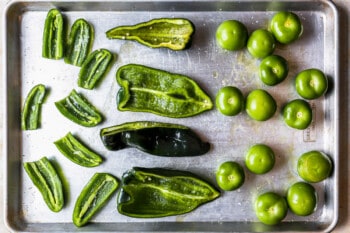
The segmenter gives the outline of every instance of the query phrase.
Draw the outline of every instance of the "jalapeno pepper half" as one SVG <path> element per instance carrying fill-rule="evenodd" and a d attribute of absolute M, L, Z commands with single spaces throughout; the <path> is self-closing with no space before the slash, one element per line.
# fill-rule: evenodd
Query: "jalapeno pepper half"
<path fill-rule="evenodd" d="M 63 58 L 64 54 L 64 38 L 63 34 L 64 30 L 64 21 L 63 17 L 61 13 L 58 9 L 52 8 L 48 13 L 46 17 L 43 34 L 42 55 L 44 58 L 53 59 L 59 59 Z"/>

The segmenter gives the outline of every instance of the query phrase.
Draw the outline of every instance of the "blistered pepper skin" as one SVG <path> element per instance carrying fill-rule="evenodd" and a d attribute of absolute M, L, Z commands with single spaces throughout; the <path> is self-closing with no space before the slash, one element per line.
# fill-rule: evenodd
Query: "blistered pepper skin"
<path fill-rule="evenodd" d="M 52 8 L 48 13 L 46 17 L 45 22 L 43 34 L 42 55 L 42 57 L 50 59 L 59 59 L 63 58 L 64 54 L 64 21 L 63 17 L 61 13 L 58 9 Z"/>
<path fill-rule="evenodd" d="M 220 193 L 214 186 L 192 173 L 184 171 L 161 168 L 147 168 L 136 167 L 124 173 L 122 180 L 122 186 L 118 196 L 117 206 L 119 213 L 132 217 L 141 218 L 153 218 L 184 214 L 192 211 L 201 205 L 211 201 L 219 197 Z"/>
<path fill-rule="evenodd" d="M 197 156 L 204 154 L 210 150 L 210 144 L 207 142 L 203 142 L 197 134 L 189 128 L 182 125 L 166 123 L 146 121 L 139 121 L 137 122 L 130 122 L 106 128 L 101 129 L 100 134 L 101 139 L 106 148 L 110 150 L 118 150 L 129 147 L 133 147 L 150 154 L 160 156 L 174 157 Z"/>

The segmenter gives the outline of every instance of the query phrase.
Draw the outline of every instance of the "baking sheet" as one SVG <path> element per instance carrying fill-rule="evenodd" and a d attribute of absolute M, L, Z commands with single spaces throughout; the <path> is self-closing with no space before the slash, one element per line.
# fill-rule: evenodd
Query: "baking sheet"
<path fill-rule="evenodd" d="M 16 1 L 5 8 L 4 43 L 6 63 L 4 68 L 5 106 L 5 141 L 4 145 L 5 169 L 5 215 L 7 226 L 16 231 L 35 232 L 56 231 L 60 232 L 91 231 L 101 232 L 164 231 L 218 232 L 243 231 L 329 231 L 335 226 L 338 216 L 338 90 L 339 86 L 337 48 L 337 10 L 330 1 L 242 1 L 196 1 L 192 2 L 172 1 L 65 1 L 61 2 L 41 1 Z M 222 162 L 229 160 L 237 161 L 243 165 L 245 151 L 254 143 L 265 143 L 272 147 L 276 155 L 276 164 L 273 170 L 265 175 L 254 175 L 246 170 L 246 183 L 237 191 L 223 192 L 220 198 L 184 215 L 152 219 L 137 219 L 120 215 L 116 209 L 116 195 L 114 195 L 104 209 L 92 219 L 92 223 L 80 229 L 75 227 L 71 221 L 74 203 L 82 188 L 95 172 L 108 172 L 120 178 L 123 172 L 134 166 L 153 167 L 168 167 L 195 172 L 215 183 L 215 171 Z M 240 88 L 245 95 L 255 88 L 263 88 L 273 95 L 278 104 L 277 112 L 273 118 L 265 122 L 255 122 L 244 113 L 234 117 L 227 117 L 220 114 L 216 109 L 191 118 L 179 119 L 166 118 L 146 113 L 119 112 L 116 108 L 116 94 L 119 88 L 115 80 L 115 73 L 118 67 L 130 63 L 136 63 L 190 76 L 200 84 L 213 100 L 218 89 L 227 85 L 234 85 Z M 267 27 L 268 21 L 275 12 L 281 10 L 289 10 L 299 14 L 305 30 L 299 41 L 287 46 L 278 46 L 275 53 L 283 56 L 289 61 L 290 69 L 288 78 L 278 86 L 270 87 L 263 85 L 258 78 L 259 60 L 251 58 L 247 51 L 227 52 L 218 47 L 215 40 L 215 29 L 225 19 L 237 19 L 244 23 L 250 32 L 258 28 Z M 92 91 L 81 89 L 76 85 L 79 68 L 66 64 L 61 60 L 57 61 L 41 58 L 41 45 L 43 26 L 47 11 L 54 7 L 60 8 L 70 27 L 77 18 L 84 18 L 94 26 L 95 34 L 93 49 L 107 48 L 117 56 L 111 70 L 97 89 Z M 212 150 L 203 156 L 191 158 L 162 158 L 149 155 L 133 149 L 110 152 L 104 148 L 99 138 L 100 128 L 135 120 L 150 120 L 183 124 L 191 128 L 212 144 Z M 297 217 L 290 212 L 281 225 L 270 227 L 260 224 L 254 213 L 252 204 L 257 195 L 266 191 L 273 191 L 284 194 L 289 185 L 299 180 L 295 169 L 298 156 L 302 153 L 314 149 L 321 150 L 332 156 L 335 166 L 332 177 L 321 183 L 315 185 L 319 198 L 317 211 L 309 217 Z M 186 17 L 194 23 L 196 30 L 191 48 L 184 51 L 172 51 L 165 49 L 152 49 L 130 41 L 108 40 L 104 33 L 115 26 L 133 24 L 159 17 Z M 298 97 L 293 87 L 293 77 L 301 70 L 314 67 L 323 70 L 330 79 L 331 85 L 327 95 L 318 100 L 310 102 L 314 111 L 314 121 L 308 129 L 300 131 L 286 127 L 280 114 L 281 108 L 287 101 Z M 32 184 L 22 167 L 23 162 L 36 160 L 45 155 L 55 161 L 64 175 L 68 187 L 66 207 L 59 213 L 49 211 L 42 199 L 40 194 Z M 75 124 L 66 119 L 58 112 L 53 103 L 69 94 L 73 87 L 104 113 L 105 122 L 93 128 L 86 128 Z M 97 168 L 85 168 L 74 164 L 58 152 L 52 143 L 70 131 L 76 135 L 105 158 L 105 162 Z M 24 132 L 20 131 L 20 114 L 24 99 L 31 88 L 40 82 L 50 87 L 50 93 L 42 109 L 42 128 L 36 131 Z"/>

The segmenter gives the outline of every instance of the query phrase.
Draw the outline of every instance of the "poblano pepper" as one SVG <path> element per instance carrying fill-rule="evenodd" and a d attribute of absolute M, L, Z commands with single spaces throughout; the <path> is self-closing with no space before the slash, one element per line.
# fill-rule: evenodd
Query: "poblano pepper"
<path fill-rule="evenodd" d="M 117 205 L 119 213 L 132 217 L 143 218 L 152 218 L 183 214 L 191 211 L 203 204 L 212 201 L 220 196 L 220 192 L 212 185 L 192 173 L 185 171 L 174 170 L 162 168 L 145 168 L 136 167 L 124 173 L 122 179 L 122 186 L 118 196 Z"/>
<path fill-rule="evenodd" d="M 176 156 L 196 156 L 204 154 L 210 150 L 210 144 L 202 141 L 198 135 L 188 127 L 182 125 L 166 123 L 145 121 L 140 121 L 136 122 L 132 122 L 101 129 L 100 134 L 103 143 L 108 150 L 118 150 L 129 147 L 133 147 L 153 155 L 175 157 Z"/>
<path fill-rule="evenodd" d="M 149 112 L 163 116 L 177 118 L 193 116 L 213 108 L 213 104 L 210 98 L 200 87 L 194 80 L 186 76 L 178 74 L 174 74 L 164 71 L 140 65 L 130 64 L 119 68 L 116 75 L 117 82 L 121 87 L 118 92 L 117 101 L 118 109 L 122 111 Z"/>
<path fill-rule="evenodd" d="M 61 180 L 54 167 L 51 163 L 50 160 L 43 156 L 40 160 L 31 162 L 25 162 L 23 165 L 26 172 L 34 184 L 38 189 L 42 195 L 45 202 L 50 209 L 55 212 L 59 212 L 63 207 L 64 203 L 63 186 Z"/>
<path fill-rule="evenodd" d="M 63 58 L 64 54 L 64 21 L 63 17 L 61 13 L 58 9 L 52 8 L 48 13 L 46 17 L 45 22 L 43 34 L 42 55 L 42 57 L 50 59 L 59 59 Z"/>
<path fill-rule="evenodd" d="M 79 196 L 76 201 L 74 208 L 73 215 L 73 222 L 76 226 L 80 227 L 85 225 L 107 202 L 111 196 L 116 190 L 119 184 L 118 180 L 113 176 L 107 173 L 95 173 L 86 185 L 82 190 Z"/>
<path fill-rule="evenodd" d="M 159 18 L 144 22 L 135 25 L 127 26 L 119 26 L 112 29 L 106 32 L 107 38 L 112 39 L 134 40 L 142 44 L 152 48 L 158 48 L 163 47 L 168 48 L 174 50 L 182 50 L 189 47 L 192 39 L 192 36 L 195 30 L 193 23 L 187 19 L 179 18 Z"/>

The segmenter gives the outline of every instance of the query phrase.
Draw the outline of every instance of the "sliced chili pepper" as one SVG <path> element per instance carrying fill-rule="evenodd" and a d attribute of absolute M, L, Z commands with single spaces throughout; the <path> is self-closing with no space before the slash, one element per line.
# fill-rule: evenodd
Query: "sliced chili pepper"
<path fill-rule="evenodd" d="M 158 122 L 141 121 L 137 122 L 132 122 L 101 129 L 100 134 L 101 138 L 106 148 L 110 150 L 117 150 L 129 147 L 134 147 L 138 149 L 154 155 L 174 157 L 177 156 L 196 156 L 201 155 L 209 151 L 210 148 L 210 144 L 201 140 L 198 135 L 189 128 L 185 126 L 176 124 L 164 123 Z"/>
<path fill-rule="evenodd" d="M 76 138 L 69 132 L 69 133 L 60 139 L 54 142 L 54 143 L 60 152 L 69 159 L 73 162 L 81 166 L 88 167 L 93 167 L 97 166 L 103 162 L 102 157 L 94 152 L 88 148 L 81 142 Z"/>
<path fill-rule="evenodd" d="M 121 87 L 118 92 L 117 99 L 118 109 L 124 111 L 149 112 L 163 116 L 176 118 L 193 116 L 205 111 L 212 109 L 213 104 L 210 98 L 199 86 L 195 81 L 186 76 L 178 74 L 174 74 L 164 71 L 140 65 L 130 64 L 119 68 L 116 75 L 117 81 Z"/>
<path fill-rule="evenodd" d="M 34 130 L 40 127 L 40 120 L 41 106 L 44 100 L 46 92 L 45 86 L 41 84 L 38 84 L 32 88 L 26 98 L 22 112 L 21 119 L 21 126 L 22 130 Z"/>
<path fill-rule="evenodd" d="M 157 19 L 154 19 L 147 22 L 143 22 L 135 25 L 127 26 L 119 26 L 109 30 L 106 33 L 107 38 L 112 39 L 134 40 L 142 44 L 152 48 L 156 48 L 163 47 L 168 48 L 174 50 L 182 50 L 189 47 L 195 28 L 192 22 L 187 19 L 179 18 L 161 18 Z"/>
<path fill-rule="evenodd" d="M 91 53 L 84 62 L 79 73 L 78 86 L 79 86 L 86 89 L 93 89 L 103 77 L 106 73 L 108 70 L 110 65 L 113 58 L 113 56 L 111 52 L 105 49 L 100 49 Z"/>
<path fill-rule="evenodd" d="M 80 227 L 85 225 L 107 202 L 111 196 L 116 190 L 119 184 L 118 180 L 110 174 L 106 173 L 95 173 L 86 185 L 82 190 L 79 196 L 76 201 L 73 213 L 73 222 L 76 226 Z"/>
<path fill-rule="evenodd" d="M 55 102 L 57 108 L 65 117 L 78 124 L 83 126 L 90 127 L 96 126 L 98 124 L 104 119 L 97 109 L 86 100 L 82 95 L 78 93 L 73 89 L 69 95 L 63 99 L 59 101 Z"/>
<path fill-rule="evenodd" d="M 193 210 L 203 204 L 211 201 L 219 197 L 220 193 L 214 186 L 200 178 L 195 174 L 185 171 L 175 170 L 160 168 L 145 168 L 136 167 L 124 173 L 122 179 L 122 186 L 118 196 L 117 206 L 119 213 L 132 217 L 143 218 L 151 218 L 175 215 L 187 213 Z"/>
<path fill-rule="evenodd" d="M 93 27 L 84 19 L 79 19 L 74 22 L 71 28 L 71 30 L 68 38 L 66 52 L 64 60 L 67 64 L 71 64 L 77 66 L 81 66 L 87 57 L 91 49 L 94 37 L 93 33 L 94 33 Z"/>
<path fill-rule="evenodd" d="M 61 180 L 56 171 L 54 167 L 48 158 L 43 156 L 40 160 L 32 162 L 25 162 L 23 165 L 26 172 L 34 184 L 38 189 L 41 193 L 45 202 L 50 209 L 55 212 L 59 212 L 63 207 L 64 203 L 63 188 Z"/>
<path fill-rule="evenodd" d="M 46 17 L 43 34 L 42 56 L 45 58 L 54 59 L 59 59 L 63 58 L 64 54 L 64 38 L 63 34 L 64 28 L 64 21 L 63 17 L 61 13 L 58 9 L 52 8 L 48 13 Z"/>

